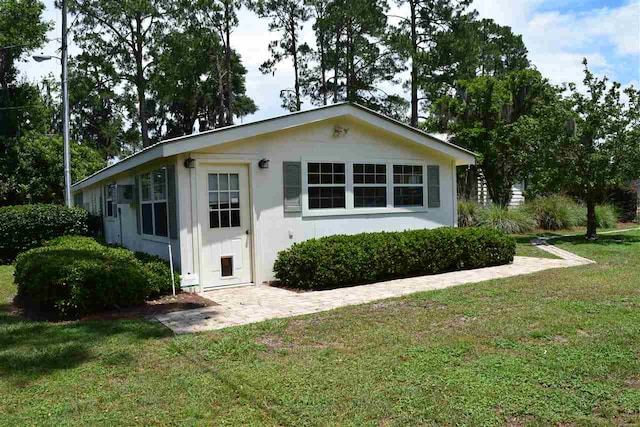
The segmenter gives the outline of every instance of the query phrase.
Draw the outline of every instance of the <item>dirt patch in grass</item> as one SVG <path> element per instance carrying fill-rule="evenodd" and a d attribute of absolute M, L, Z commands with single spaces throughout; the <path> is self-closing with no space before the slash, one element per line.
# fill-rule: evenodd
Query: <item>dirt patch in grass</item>
<path fill-rule="evenodd" d="M 625 386 L 629 388 L 636 389 L 640 389 L 640 376 L 634 376 L 625 380 Z"/>

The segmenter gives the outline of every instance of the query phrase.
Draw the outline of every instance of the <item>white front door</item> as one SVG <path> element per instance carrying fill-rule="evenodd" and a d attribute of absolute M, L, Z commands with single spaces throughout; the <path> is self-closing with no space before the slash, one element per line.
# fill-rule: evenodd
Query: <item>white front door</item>
<path fill-rule="evenodd" d="M 199 190 L 199 219 L 201 231 L 201 282 L 204 289 L 215 287 L 251 283 L 250 216 L 248 171 L 246 166 L 204 166 L 200 169 L 198 186 Z"/>

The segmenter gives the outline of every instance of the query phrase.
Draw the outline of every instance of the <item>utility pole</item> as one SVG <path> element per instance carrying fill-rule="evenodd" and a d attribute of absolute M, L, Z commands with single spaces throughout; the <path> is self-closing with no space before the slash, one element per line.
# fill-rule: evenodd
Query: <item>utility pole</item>
<path fill-rule="evenodd" d="M 63 135 L 64 157 L 64 166 L 65 202 L 66 206 L 71 207 L 71 184 L 70 161 L 69 130 L 69 104 L 68 93 L 67 70 L 68 47 L 67 40 L 67 0 L 62 0 L 62 38 L 61 42 L 62 46 L 61 62 L 62 68 L 62 74 L 61 78 L 62 82 L 63 108 Z"/>

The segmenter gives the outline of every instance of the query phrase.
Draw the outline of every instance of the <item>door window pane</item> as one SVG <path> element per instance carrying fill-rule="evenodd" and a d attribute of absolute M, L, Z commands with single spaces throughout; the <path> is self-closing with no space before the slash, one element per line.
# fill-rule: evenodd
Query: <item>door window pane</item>
<path fill-rule="evenodd" d="M 220 226 L 219 216 L 219 212 L 216 210 L 214 210 L 209 212 L 210 220 L 210 228 L 219 228 Z"/>
<path fill-rule="evenodd" d="M 238 174 L 231 174 L 229 175 L 230 185 L 230 190 L 239 190 L 239 178 Z"/>
<path fill-rule="evenodd" d="M 219 174 L 219 190 L 228 190 L 228 174 Z"/>
<path fill-rule="evenodd" d="M 232 210 L 231 213 L 231 227 L 239 227 L 240 225 L 240 211 L 238 210 Z"/>
<path fill-rule="evenodd" d="M 208 178 L 209 191 L 214 191 L 218 190 L 218 175 L 216 174 L 210 174 L 209 173 Z"/>
<path fill-rule="evenodd" d="M 221 227 L 225 228 L 226 227 L 230 227 L 230 215 L 228 210 L 221 210 L 220 213 L 220 219 Z"/>

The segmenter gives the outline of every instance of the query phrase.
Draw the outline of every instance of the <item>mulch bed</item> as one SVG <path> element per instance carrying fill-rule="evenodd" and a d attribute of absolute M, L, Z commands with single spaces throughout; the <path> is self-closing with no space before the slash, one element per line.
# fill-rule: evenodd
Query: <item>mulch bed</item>
<path fill-rule="evenodd" d="M 220 305 L 213 301 L 194 293 L 180 292 L 176 296 L 170 295 L 153 300 L 146 301 L 143 305 L 130 307 L 116 308 L 109 310 L 84 316 L 79 319 L 84 321 L 97 320 L 111 320 L 138 319 L 166 313 L 195 309 Z M 13 304 L 7 307 L 7 311 L 13 315 L 22 316 L 30 320 L 56 321 L 55 317 L 50 313 L 37 312 L 33 311 L 27 312 L 15 304 Z"/>
<path fill-rule="evenodd" d="M 158 299 L 147 301 L 144 305 L 113 310 L 93 314 L 82 317 L 81 320 L 98 320 L 121 319 L 132 319 L 179 311 L 189 310 L 219 305 L 213 301 L 194 293 L 180 292 L 175 297 L 172 295 L 164 296 Z"/>

